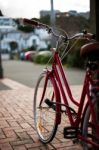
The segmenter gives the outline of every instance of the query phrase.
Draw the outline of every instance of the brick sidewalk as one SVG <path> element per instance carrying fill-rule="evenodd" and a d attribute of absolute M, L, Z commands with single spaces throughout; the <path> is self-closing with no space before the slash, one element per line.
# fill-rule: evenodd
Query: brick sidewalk
<path fill-rule="evenodd" d="M 33 115 L 32 106 L 33 96 L 34 90 L 23 85 L 14 81 L 7 79 L 2 79 L 4 80 L 0 80 L 1 83 L 4 84 L 10 88 L 10 90 L 0 90 L 0 150 L 52 150 L 56 149 L 61 150 L 81 150 L 81 147 L 77 145 L 74 145 L 71 140 L 67 140 L 63 138 L 63 129 L 65 125 L 65 121 L 63 117 L 63 123 L 59 126 L 58 131 L 55 138 L 54 139 L 50 144 L 45 145 L 40 142 L 36 133 L 34 126 Z M 74 87 L 76 88 L 72 87 L 73 92 L 75 93 L 74 97 L 79 97 L 79 90 L 81 90 L 81 86 L 76 86 Z"/>

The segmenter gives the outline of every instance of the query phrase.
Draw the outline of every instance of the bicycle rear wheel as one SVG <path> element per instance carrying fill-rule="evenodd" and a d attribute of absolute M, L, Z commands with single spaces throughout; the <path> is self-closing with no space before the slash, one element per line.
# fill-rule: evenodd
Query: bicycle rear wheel
<path fill-rule="evenodd" d="M 58 125 L 56 122 L 56 117 L 57 113 L 56 112 L 52 107 L 48 106 L 45 102 L 45 100 L 49 100 L 53 102 L 56 102 L 56 97 L 55 88 L 53 82 L 50 78 L 46 79 L 46 73 L 43 73 L 38 80 L 35 90 L 34 97 L 34 105 L 33 103 L 34 111 L 34 119 L 36 130 L 39 136 L 40 140 L 44 143 L 49 143 L 54 137 L 56 133 Z"/>
<path fill-rule="evenodd" d="M 83 123 L 82 134 L 84 137 L 92 142 L 97 143 L 95 144 L 99 144 L 99 122 L 97 118 L 97 120 L 95 124 L 94 124 L 92 116 L 92 113 L 90 111 L 90 107 L 88 107 L 86 111 Z M 82 146 L 83 144 L 83 150 L 91 150 L 89 149 L 94 150 L 98 150 L 99 148 L 99 147 L 95 146 L 93 146 L 90 144 L 83 142 Z M 97 110 L 97 100 L 96 98 L 93 102 L 94 108 L 94 110 Z M 97 129 L 98 127 L 98 131 L 97 133 Z M 97 124 L 97 128 L 96 126 Z"/>

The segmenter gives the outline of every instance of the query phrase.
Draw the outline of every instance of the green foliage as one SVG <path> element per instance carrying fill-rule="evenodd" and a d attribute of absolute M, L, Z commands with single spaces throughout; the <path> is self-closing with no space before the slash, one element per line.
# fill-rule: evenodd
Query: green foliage
<path fill-rule="evenodd" d="M 50 16 L 48 15 L 45 16 L 40 18 L 40 21 L 45 24 L 50 25 Z"/>
<path fill-rule="evenodd" d="M 18 48 L 18 46 L 17 42 L 13 41 L 9 42 L 9 43 L 11 50 L 14 50 Z"/>
<path fill-rule="evenodd" d="M 66 31 L 70 31 L 70 33 L 80 31 L 84 29 L 89 29 L 90 23 L 89 25 L 89 20 L 85 18 L 82 16 L 70 16 L 68 17 L 62 16 L 58 18 L 56 18 L 56 26 L 57 26 L 65 30 Z M 50 25 L 50 17 L 51 16 L 47 15 L 43 17 L 41 17 L 39 21 L 46 24 Z"/>
<path fill-rule="evenodd" d="M 18 47 L 18 43 L 15 41 L 11 41 L 10 43 L 9 41 L 10 50 L 11 48 L 10 55 L 10 59 L 14 59 L 14 55 L 16 55 L 16 52 L 15 51 Z M 18 52 L 17 55 L 18 57 Z"/>
<path fill-rule="evenodd" d="M 50 57 L 49 56 L 45 56 L 40 55 L 36 56 L 35 55 L 34 62 L 38 64 L 43 64 L 47 63 Z"/>
<path fill-rule="evenodd" d="M 72 67 L 83 68 L 84 64 L 84 59 L 80 57 L 80 53 L 78 49 L 76 52 L 71 54 L 71 55 L 68 56 L 67 61 L 68 66 Z"/>
<path fill-rule="evenodd" d="M 83 59 L 80 55 L 80 50 L 81 46 L 87 43 L 88 43 L 88 41 L 84 39 L 82 39 L 77 42 L 79 43 L 76 43 L 75 47 L 73 47 L 71 51 L 68 55 L 69 56 L 66 56 L 62 62 L 64 63 L 62 64 L 67 64 L 67 66 L 71 67 L 84 68 L 84 61 L 85 63 L 84 57 Z M 51 55 L 46 53 L 46 52 L 42 54 L 40 54 L 40 52 L 36 55 L 35 56 L 33 60 L 35 63 L 42 64 L 46 64 L 50 58 L 51 56 Z M 73 40 L 70 44 L 69 49 L 71 47 L 74 42 Z M 52 60 L 51 61 L 52 63 Z"/>
<path fill-rule="evenodd" d="M 80 31 L 80 32 L 84 29 L 89 29 L 89 20 L 88 20 L 85 18 L 81 16 L 71 16 L 69 17 L 64 17 L 56 18 L 56 25 L 63 29 L 70 34 L 73 34 Z"/>
<path fill-rule="evenodd" d="M 84 61 L 85 61 L 83 57 L 80 56 L 80 50 L 81 46 L 89 42 L 83 39 L 81 40 L 80 40 L 72 50 L 72 52 L 68 55 L 67 60 L 67 65 L 71 67 L 85 68 L 84 67 Z M 71 45 L 74 43 L 69 44 Z"/>
<path fill-rule="evenodd" d="M 27 33 L 34 32 L 34 28 L 32 26 L 28 25 L 23 25 L 25 26 L 21 25 L 20 26 L 20 22 L 19 19 L 13 19 L 14 21 L 17 25 L 17 29 L 23 32 Z"/>
<path fill-rule="evenodd" d="M 37 54 L 34 58 L 34 60 L 33 61 L 38 64 L 46 64 L 51 57 L 50 55 L 41 55 Z M 50 61 L 50 63 L 51 63 L 51 62 Z"/>
<path fill-rule="evenodd" d="M 22 50 L 25 52 L 30 51 L 35 51 L 36 49 L 36 47 L 34 46 L 29 47 Z"/>
<path fill-rule="evenodd" d="M 33 27 L 28 25 L 24 26 L 19 25 L 18 28 L 18 30 L 20 30 L 27 33 L 32 32 L 34 32 L 34 28 Z"/>
<path fill-rule="evenodd" d="M 36 50 L 36 48 L 33 44 L 30 48 L 29 46 L 29 50 L 31 51 Z"/>

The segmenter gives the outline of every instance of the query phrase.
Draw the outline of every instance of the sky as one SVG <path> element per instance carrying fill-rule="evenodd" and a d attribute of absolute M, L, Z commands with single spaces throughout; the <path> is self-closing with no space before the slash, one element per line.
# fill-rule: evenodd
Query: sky
<path fill-rule="evenodd" d="M 32 18 L 35 17 L 39 18 L 39 14 L 40 10 L 50 10 L 51 6 L 50 5 L 50 0 L 0 0 L 0 8 L 4 15 L 9 17 L 18 18 L 24 17 L 28 18 Z M 79 12 L 84 12 L 89 11 L 89 1 L 91 0 L 53 0 L 54 2 L 54 9 L 57 10 L 62 11 L 60 12 L 65 12 L 71 10 L 75 10 Z"/>

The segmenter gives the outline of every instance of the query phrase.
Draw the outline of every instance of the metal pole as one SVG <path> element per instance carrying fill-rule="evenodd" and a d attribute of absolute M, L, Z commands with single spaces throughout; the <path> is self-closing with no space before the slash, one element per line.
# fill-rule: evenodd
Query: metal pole
<path fill-rule="evenodd" d="M 55 26 L 55 14 L 54 7 L 53 0 L 51 0 L 51 25 L 54 26 Z"/>
<path fill-rule="evenodd" d="M 50 22 L 52 27 L 55 27 L 55 14 L 54 7 L 53 0 L 49 1 L 51 2 L 51 9 L 50 18 Z M 55 45 L 56 42 L 55 37 L 52 36 L 51 41 L 51 46 L 54 47 L 55 47 L 56 43 Z"/>
<path fill-rule="evenodd" d="M 2 37 L 2 33 L 0 31 L 0 77 L 2 80 L 3 76 L 3 71 L 2 64 L 1 51 L 1 43 Z"/>

